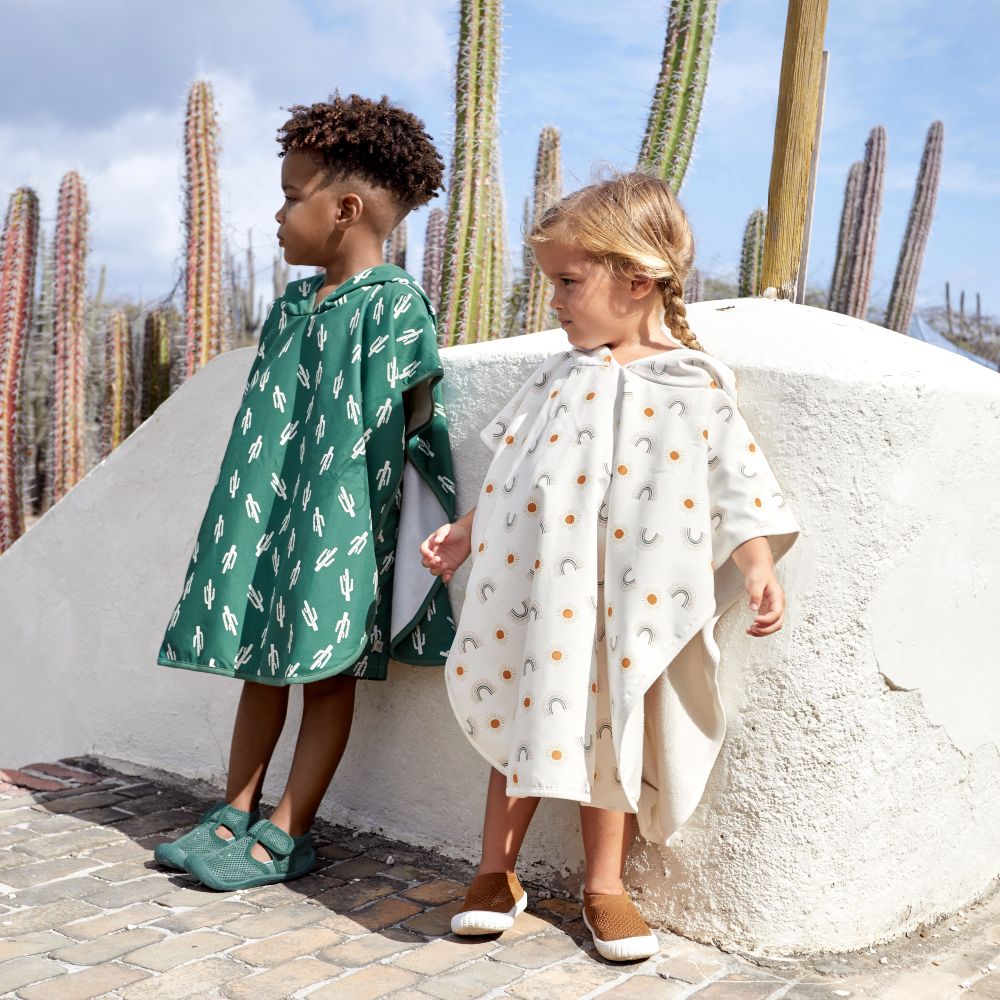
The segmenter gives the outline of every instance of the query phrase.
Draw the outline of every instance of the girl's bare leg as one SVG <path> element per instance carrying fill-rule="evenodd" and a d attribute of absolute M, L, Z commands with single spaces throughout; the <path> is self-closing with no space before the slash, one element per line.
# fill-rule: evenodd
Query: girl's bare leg
<path fill-rule="evenodd" d="M 586 860 L 585 892 L 618 895 L 625 891 L 622 878 L 626 858 L 633 839 L 633 815 L 628 813 L 591 807 L 580 804 L 581 824 Z"/>
<path fill-rule="evenodd" d="M 244 681 L 233 730 L 226 795 L 227 802 L 240 810 L 251 812 L 258 807 L 265 775 L 286 718 L 289 688 Z M 219 836 L 229 840 L 233 833 L 221 825 L 217 831 Z"/>
<path fill-rule="evenodd" d="M 492 767 L 489 779 L 482 838 L 482 855 L 477 874 L 513 872 L 522 843 L 539 801 L 537 797 L 516 798 L 506 796 L 506 776 Z"/>
<path fill-rule="evenodd" d="M 283 795 L 270 819 L 273 823 L 293 836 L 300 836 L 308 831 L 345 750 L 352 725 L 355 696 L 356 680 L 353 676 L 337 676 L 303 685 L 303 713 L 289 777 Z M 251 851 L 261 861 L 269 861 L 270 855 L 259 843 Z"/>

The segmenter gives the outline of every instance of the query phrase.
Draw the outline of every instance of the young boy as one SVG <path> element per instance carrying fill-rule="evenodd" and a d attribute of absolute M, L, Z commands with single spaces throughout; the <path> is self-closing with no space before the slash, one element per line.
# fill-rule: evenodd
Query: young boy
<path fill-rule="evenodd" d="M 383 262 L 383 242 L 410 210 L 429 201 L 441 185 L 443 163 L 419 118 L 387 102 L 335 95 L 327 103 L 291 107 L 291 117 L 278 132 L 284 202 L 276 215 L 278 240 L 288 264 L 319 266 L 325 273 L 290 284 L 268 313 L 222 465 L 197 538 L 184 585 L 158 654 L 158 663 L 244 680 L 232 740 L 226 797 L 183 837 L 158 847 L 154 856 L 164 865 L 187 870 L 212 889 L 229 890 L 293 879 L 307 873 L 316 861 L 309 829 L 346 746 L 352 721 L 356 679 L 385 680 L 389 657 L 414 665 L 443 665 L 455 634 L 447 592 L 419 563 L 418 543 L 428 530 L 455 515 L 454 484 L 433 308 L 408 272 Z M 257 810 L 265 774 L 284 723 L 291 684 L 303 684 L 303 716 L 286 789 L 269 821 Z"/>

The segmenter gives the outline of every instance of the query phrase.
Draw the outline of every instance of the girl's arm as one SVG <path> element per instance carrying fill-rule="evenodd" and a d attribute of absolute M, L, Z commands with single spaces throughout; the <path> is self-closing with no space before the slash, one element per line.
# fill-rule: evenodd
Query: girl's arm
<path fill-rule="evenodd" d="M 430 535 L 420 544 L 420 551 L 423 565 L 434 575 L 441 575 L 446 583 L 450 582 L 453 573 L 465 560 L 471 552 L 471 530 L 476 508 L 475 507 L 454 522 L 445 524 Z"/>

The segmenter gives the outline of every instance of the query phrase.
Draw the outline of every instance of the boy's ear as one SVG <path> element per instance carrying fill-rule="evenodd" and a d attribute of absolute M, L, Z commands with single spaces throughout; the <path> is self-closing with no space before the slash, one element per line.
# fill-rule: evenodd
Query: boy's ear
<path fill-rule="evenodd" d="M 364 210 L 364 203 L 360 195 L 355 192 L 347 192 L 340 196 L 337 217 L 337 223 L 340 228 L 349 228 L 359 222 Z"/>

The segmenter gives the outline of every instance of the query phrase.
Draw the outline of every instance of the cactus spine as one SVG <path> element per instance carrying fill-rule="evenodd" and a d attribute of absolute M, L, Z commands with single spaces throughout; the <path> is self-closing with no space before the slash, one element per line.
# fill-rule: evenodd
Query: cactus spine
<path fill-rule="evenodd" d="M 138 418 L 140 422 L 148 419 L 160 404 L 171 394 L 171 346 L 173 341 L 172 328 L 175 316 L 170 309 L 161 307 L 152 309 L 146 316 L 142 346 L 142 367 L 139 393 Z"/>
<path fill-rule="evenodd" d="M 23 446 L 22 408 L 25 404 L 22 389 L 32 318 L 36 260 L 38 255 L 39 209 L 37 195 L 29 188 L 17 188 L 10 197 L 0 249 L 0 417 L 0 553 L 8 549 L 24 531 Z"/>
<path fill-rule="evenodd" d="M 760 284 L 766 226 L 766 211 L 757 208 L 750 214 L 744 232 L 738 282 L 738 297 L 750 297 L 759 295 L 761 291 Z"/>
<path fill-rule="evenodd" d="M 405 217 L 394 230 L 390 233 L 385 242 L 384 249 L 384 256 L 386 261 L 401 268 L 406 269 L 407 231 L 407 225 Z"/>
<path fill-rule="evenodd" d="M 935 120 L 928 130 L 905 234 L 901 247 L 884 323 L 886 327 L 901 333 L 908 333 L 913 310 L 920 271 L 933 217 L 941 168 L 943 141 L 943 123 Z"/>
<path fill-rule="evenodd" d="M 86 409 L 87 341 L 85 327 L 85 288 L 88 228 L 88 200 L 84 183 L 79 174 L 72 170 L 63 177 L 59 192 L 55 238 L 54 337 L 54 369 L 51 413 L 52 421 L 49 477 L 53 502 L 57 501 L 87 473 L 87 463 L 85 435 Z"/>
<path fill-rule="evenodd" d="M 222 299 L 222 253 L 221 220 L 217 162 L 217 130 L 211 85 L 205 81 L 197 81 L 192 85 L 188 98 L 184 137 L 186 161 L 185 214 L 186 249 L 185 294 L 185 334 L 186 338 L 185 377 L 189 376 L 222 350 L 225 311 Z"/>
<path fill-rule="evenodd" d="M 555 127 L 547 126 L 541 130 L 537 152 L 534 185 L 533 207 L 531 221 L 532 225 L 547 207 L 562 196 L 562 175 L 560 133 Z M 559 322 L 547 302 L 550 290 L 548 282 L 530 253 L 525 253 L 525 266 L 528 281 L 527 300 L 525 305 L 524 332 L 530 332 L 557 327 Z"/>
<path fill-rule="evenodd" d="M 456 97 L 455 132 L 449 184 L 449 206 L 442 269 L 440 324 L 443 343 L 452 344 L 481 341 L 495 335 L 501 329 L 503 290 L 492 287 L 504 269 L 503 201 L 499 191 L 499 170 L 497 108 L 500 68 L 501 0 L 461 0 L 455 93 Z"/>
<path fill-rule="evenodd" d="M 125 310 L 117 309 L 110 312 L 105 342 L 105 390 L 100 424 L 101 430 L 101 451 L 104 457 L 121 444 L 134 428 L 134 374 L 132 358 L 132 343 L 131 326 Z"/>
<path fill-rule="evenodd" d="M 661 66 L 637 166 L 661 177 L 668 182 L 675 193 L 680 190 L 690 158 L 701 112 L 717 15 L 717 0 L 671 0 Z"/>
<path fill-rule="evenodd" d="M 849 170 L 846 184 L 838 234 L 836 254 L 828 299 L 828 308 L 833 311 L 844 312 L 842 307 L 846 297 L 845 291 L 851 252 L 851 241 L 858 209 L 864 166 L 861 161 L 855 161 Z"/>
<path fill-rule="evenodd" d="M 439 309 L 440 301 L 441 277 L 446 221 L 446 214 L 441 208 L 432 208 L 428 215 L 425 238 L 422 279 L 422 285 L 435 310 Z"/>

